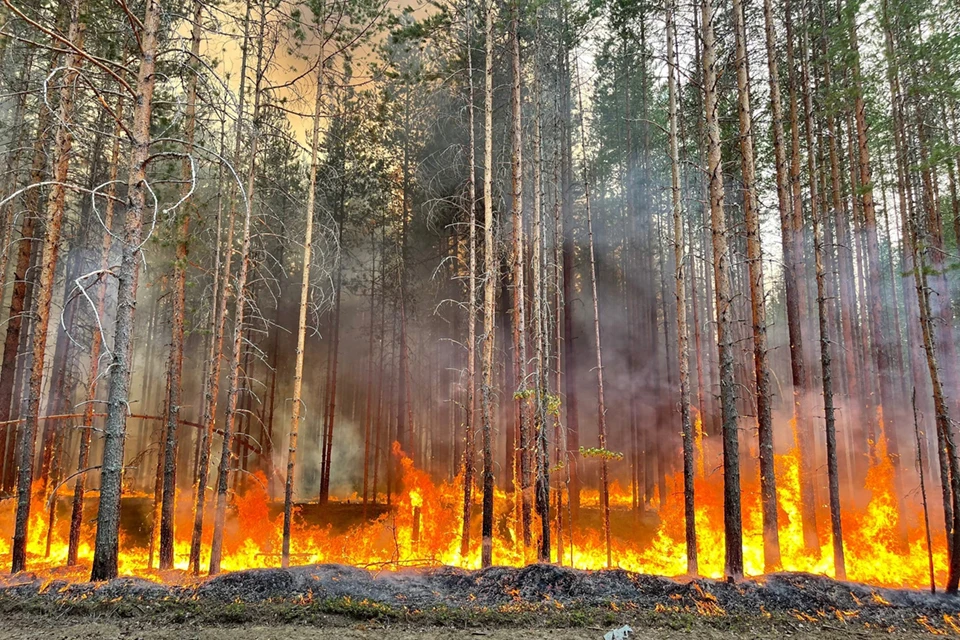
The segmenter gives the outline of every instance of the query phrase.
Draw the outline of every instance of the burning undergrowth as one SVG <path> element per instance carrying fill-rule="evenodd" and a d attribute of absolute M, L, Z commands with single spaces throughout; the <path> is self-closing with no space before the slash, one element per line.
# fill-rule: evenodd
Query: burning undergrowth
<path fill-rule="evenodd" d="M 770 625 L 784 624 L 799 628 L 838 627 L 960 633 L 960 598 L 909 590 L 882 589 L 799 573 L 782 573 L 736 583 L 705 579 L 677 580 L 617 570 L 586 571 L 539 563 L 521 568 L 497 567 L 476 571 L 448 567 L 379 572 L 341 565 L 313 565 L 284 569 L 253 569 L 226 574 L 185 586 L 172 586 L 130 577 L 103 583 L 80 583 L 28 574 L 9 577 L 0 589 L 0 612 L 48 611 L 131 616 L 186 607 L 198 621 L 237 622 L 264 615 L 268 620 L 283 611 L 284 620 L 308 619 L 308 612 L 342 613 L 354 618 L 460 624 L 472 614 L 488 625 L 492 616 L 530 614 L 561 624 L 583 622 L 586 616 L 602 614 L 605 621 L 620 620 L 637 622 L 730 625 L 732 620 L 767 621 Z"/>
<path fill-rule="evenodd" d="M 361 504 L 356 500 L 331 500 L 328 504 L 304 503 L 296 506 L 293 524 L 291 563 L 302 565 L 339 564 L 375 570 L 453 566 L 468 570 L 480 568 L 480 507 L 475 503 L 471 519 L 472 541 L 468 555 L 461 555 L 460 537 L 463 529 L 462 477 L 437 482 L 396 450 L 400 476 L 391 504 Z M 844 509 L 843 524 L 849 580 L 885 587 L 923 589 L 930 584 L 931 558 L 936 582 L 943 585 L 946 575 L 945 538 L 936 534 L 928 555 L 921 514 L 914 500 L 898 509 L 891 462 L 882 451 L 868 476 L 866 505 Z M 615 482 L 610 486 L 613 558 L 617 567 L 639 574 L 675 576 L 685 574 L 684 507 L 678 496 L 679 476 L 668 478 L 669 498 L 658 510 L 632 511 L 629 491 Z M 273 569 L 280 564 L 282 504 L 270 498 L 261 477 L 233 496 L 226 526 L 222 570 Z M 190 499 L 181 499 L 176 533 L 174 570 L 159 573 L 155 568 L 155 514 L 149 496 L 125 496 L 121 531 L 121 574 L 179 586 L 196 581 L 188 571 L 193 516 Z M 782 569 L 795 573 L 834 575 L 828 513 L 821 507 L 818 514 L 818 546 L 806 546 L 798 504 L 799 466 L 796 450 L 777 456 Z M 70 501 L 61 499 L 59 513 L 51 528 L 45 518 L 58 513 L 39 503 L 30 528 L 28 568 L 43 580 L 86 581 L 92 556 L 93 517 L 82 530 L 78 565 L 66 567 Z M 553 560 L 582 569 L 600 569 L 606 565 L 597 491 L 582 491 L 580 521 L 571 540 L 569 524 L 561 537 L 554 526 Z M 697 520 L 700 575 L 716 579 L 724 576 L 722 483 L 707 473 L 697 476 Z M 522 545 L 514 497 L 498 490 L 495 502 L 494 551 L 496 564 L 520 567 L 536 561 L 535 548 Z M 749 473 L 742 481 L 744 512 L 744 553 L 748 575 L 760 576 L 764 569 L 759 477 Z M 12 500 L 0 504 L 0 530 L 12 530 Z M 212 531 L 207 527 L 202 538 L 201 565 L 205 570 Z M 0 563 L 7 563 L 9 551 L 0 537 Z M 558 495 L 563 504 L 568 505 L 569 495 Z"/>

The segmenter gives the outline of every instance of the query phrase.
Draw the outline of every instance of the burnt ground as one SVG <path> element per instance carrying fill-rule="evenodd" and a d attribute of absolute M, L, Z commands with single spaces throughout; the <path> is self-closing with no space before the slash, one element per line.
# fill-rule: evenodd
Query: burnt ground
<path fill-rule="evenodd" d="M 904 637 L 941 633 L 960 635 L 960 598 L 915 591 L 882 589 L 803 574 L 779 574 L 734 584 L 708 580 L 675 580 L 615 570 L 588 572 L 548 565 L 468 571 L 450 568 L 375 572 L 337 565 L 317 565 L 287 569 L 258 569 L 227 574 L 188 586 L 169 586 L 130 577 L 104 583 L 73 583 L 23 574 L 0 579 L 0 638 L 193 638 L 242 640 L 246 638 L 378 638 L 392 640 L 490 636 L 494 640 L 554 638 L 601 638 L 604 632 L 628 623 L 638 631 L 634 638 L 726 638 L 788 636 L 833 638 L 892 633 Z"/>

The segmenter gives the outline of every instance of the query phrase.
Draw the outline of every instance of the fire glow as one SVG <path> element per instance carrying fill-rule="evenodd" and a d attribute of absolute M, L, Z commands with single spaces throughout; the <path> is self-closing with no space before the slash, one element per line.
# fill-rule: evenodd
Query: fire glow
<path fill-rule="evenodd" d="M 345 530 L 336 531 L 332 525 L 312 525 L 295 516 L 290 564 L 338 563 L 377 569 L 449 565 L 470 569 L 480 568 L 479 492 L 470 553 L 465 557 L 460 554 L 463 491 L 461 476 L 447 482 L 435 482 L 394 447 L 400 480 L 389 509 Z M 893 465 L 880 444 L 865 483 L 869 497 L 865 507 L 846 506 L 842 517 L 849 580 L 885 587 L 926 588 L 929 584 L 928 554 L 920 504 L 904 500 L 905 514 L 898 513 L 894 490 Z M 681 577 L 686 567 L 681 474 L 668 477 L 668 496 L 662 511 L 641 516 L 631 513 L 631 492 L 615 481 L 610 487 L 610 503 L 616 519 L 641 518 L 652 523 L 642 542 L 613 534 L 614 566 L 634 572 Z M 227 571 L 280 566 L 282 514 L 272 507 L 262 476 L 233 501 L 233 517 L 228 521 L 222 568 Z M 820 549 L 805 549 L 799 506 L 799 459 L 796 450 L 776 456 L 782 570 L 834 575 L 828 512 L 824 504 L 817 506 Z M 93 521 L 85 523 L 77 567 L 66 567 L 68 522 L 64 517 L 54 524 L 47 553 L 48 508 L 35 502 L 30 529 L 28 568 L 39 575 L 79 581 L 86 580 L 93 554 Z M 702 454 L 696 481 L 699 564 L 703 577 L 722 578 L 724 569 L 722 481 L 717 465 L 704 464 Z M 162 582 L 189 582 L 188 564 L 192 516 L 186 494 L 180 493 L 176 537 L 175 571 L 161 572 L 151 568 L 149 548 L 121 536 L 120 573 Z M 524 549 L 517 522 L 514 495 L 498 490 L 495 499 L 494 564 L 520 566 L 536 561 L 535 546 Z M 763 548 L 759 476 L 746 472 L 742 482 L 745 571 L 750 577 L 763 575 Z M 606 557 L 602 528 L 580 527 L 571 536 L 565 529 L 561 554 L 554 545 L 552 561 L 582 569 L 603 569 Z M 943 537 L 935 534 L 933 553 L 936 581 L 945 580 L 948 555 Z M 581 495 L 581 519 L 598 505 L 598 491 L 584 490 Z M 0 524 L 6 533 L 13 529 L 13 501 L 7 501 L 0 513 Z M 201 568 L 209 562 L 210 528 L 205 533 Z M 9 562 L 9 537 L 0 538 L 0 559 Z M 365 511 L 356 496 L 338 502 Z M 554 504 L 560 496 L 567 519 L 565 494 L 554 484 Z M 899 532 L 900 518 L 905 518 L 907 540 L 904 548 Z M 68 502 L 66 490 L 61 490 L 60 500 Z"/>

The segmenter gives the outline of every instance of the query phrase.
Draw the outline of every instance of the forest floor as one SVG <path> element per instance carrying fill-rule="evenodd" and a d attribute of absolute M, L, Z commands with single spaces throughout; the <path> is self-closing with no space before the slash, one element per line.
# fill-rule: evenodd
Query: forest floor
<path fill-rule="evenodd" d="M 229 640 L 331 638 L 376 638 L 382 640 L 488 638 L 492 640 L 601 639 L 606 632 L 630 624 L 635 639 L 800 637 L 829 639 L 854 637 L 960 635 L 960 598 L 917 591 L 882 589 L 803 574 L 783 573 L 733 584 L 710 580 L 675 580 L 614 570 L 587 572 L 548 565 L 468 571 L 446 568 L 374 572 L 336 565 L 317 565 L 288 569 L 260 569 L 230 573 L 187 586 L 171 586 L 129 577 L 99 584 L 69 582 L 27 574 L 0 576 L 0 639 L 44 638 L 69 640 L 115 638 Z"/>

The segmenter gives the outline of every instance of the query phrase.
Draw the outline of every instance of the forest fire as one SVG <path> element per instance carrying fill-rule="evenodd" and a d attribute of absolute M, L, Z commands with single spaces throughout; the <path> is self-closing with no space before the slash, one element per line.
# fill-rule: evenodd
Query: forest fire
<path fill-rule="evenodd" d="M 476 569 L 480 567 L 479 545 L 466 557 L 460 556 L 459 537 L 462 526 L 462 477 L 452 482 L 435 483 L 407 457 L 400 456 L 400 492 L 393 496 L 391 508 L 375 519 L 342 530 L 295 520 L 291 554 L 294 564 L 338 563 L 382 570 L 447 565 Z M 919 513 L 897 514 L 891 463 L 884 450 L 879 450 L 865 488 L 870 493 L 865 509 L 846 509 L 843 521 L 849 580 L 885 587 L 928 588 L 930 579 L 924 532 L 921 526 L 909 526 L 905 546 L 899 542 L 899 518 L 921 523 Z M 669 498 L 663 511 L 651 520 L 630 511 L 631 495 L 616 482 L 611 485 L 610 503 L 625 531 L 643 518 L 647 530 L 640 536 L 618 535 L 615 522 L 614 557 L 617 568 L 654 575 L 683 576 L 686 567 L 682 502 L 677 496 L 681 477 L 668 478 Z M 228 525 L 222 568 L 227 571 L 279 566 L 281 517 L 267 498 L 262 477 L 235 500 L 235 513 Z M 784 570 L 833 576 L 834 571 L 826 510 L 819 512 L 821 549 L 805 549 L 798 504 L 799 463 L 795 450 L 777 457 L 781 520 L 780 541 Z M 93 547 L 86 539 L 81 546 L 78 567 L 66 568 L 68 523 L 62 518 L 55 525 L 47 554 L 47 509 L 35 508 L 28 551 L 31 570 L 39 575 L 74 580 L 87 580 Z M 698 475 L 696 484 L 700 567 L 704 577 L 722 578 L 724 567 L 722 485 L 717 478 Z M 175 571 L 161 572 L 149 566 L 150 550 L 128 536 L 121 540 L 120 574 L 164 582 L 189 582 L 189 514 L 185 511 L 177 529 Z M 522 566 L 536 560 L 535 551 L 522 549 L 512 494 L 497 491 L 495 551 L 500 565 Z M 758 478 L 743 479 L 745 570 L 751 576 L 763 576 L 763 547 Z M 554 549 L 553 562 L 582 569 L 605 568 L 604 539 L 599 528 L 579 527 L 560 553 Z M 947 550 L 941 542 L 932 548 L 937 581 L 945 579 Z M 596 491 L 583 491 L 580 508 L 586 513 L 597 508 L 599 497 Z M 13 511 L 6 507 L 0 516 L 0 527 L 11 528 Z M 0 539 L 0 561 L 7 562 L 10 548 Z M 361 511 L 365 508 L 354 496 L 341 502 Z"/>
<path fill-rule="evenodd" d="M 591 581 L 600 607 L 657 600 L 639 586 L 659 583 L 657 609 L 714 618 L 772 601 L 787 582 L 795 595 L 810 583 L 831 592 L 832 611 L 778 609 L 810 624 L 830 615 L 842 624 L 870 607 L 895 606 L 920 624 L 955 627 L 960 580 L 960 77 L 960 14 L 949 0 L 658 1 L 626 0 L 429 0 L 408 8 L 393 0 L 0 1 L 0 485 L 0 605 L 41 583 L 72 592 L 197 593 L 266 576 L 273 596 L 302 598 L 308 577 L 350 572 L 357 583 L 383 575 L 380 596 L 407 578 L 494 585 L 487 604 L 518 593 L 523 578 L 534 597 L 577 602 L 576 580 Z"/>

